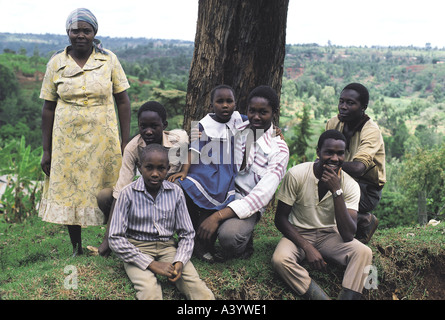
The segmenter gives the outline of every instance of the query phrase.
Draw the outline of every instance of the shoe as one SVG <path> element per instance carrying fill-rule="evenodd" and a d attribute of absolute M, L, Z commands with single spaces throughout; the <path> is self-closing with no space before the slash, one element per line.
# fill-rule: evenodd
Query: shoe
<path fill-rule="evenodd" d="M 78 256 L 83 255 L 83 251 L 82 247 L 77 244 L 74 246 L 73 247 L 73 251 L 72 256 L 73 258 Z"/>
<path fill-rule="evenodd" d="M 370 214 L 370 222 L 365 225 L 361 224 L 363 223 L 358 223 L 357 226 L 356 239 L 357 239 L 363 243 L 366 244 L 368 243 L 376 230 L 378 226 L 379 222 L 376 216 L 372 214 Z"/>
<path fill-rule="evenodd" d="M 253 240 L 253 232 L 251 236 L 252 237 L 250 237 L 245 249 L 245 251 L 241 254 L 240 258 L 245 259 L 247 259 L 251 257 L 254 251 Z"/>
<path fill-rule="evenodd" d="M 324 292 L 324 290 L 319 287 L 317 283 L 313 280 L 312 279 L 309 287 L 305 294 L 303 296 L 305 299 L 310 300 L 331 300 L 329 296 Z"/>
<path fill-rule="evenodd" d="M 342 288 L 337 299 L 338 300 L 361 300 L 362 296 L 361 293 L 348 289 L 344 288 Z"/>
<path fill-rule="evenodd" d="M 229 259 L 228 258 L 223 252 L 219 251 L 214 254 L 214 261 L 217 262 L 222 263 L 220 262 L 224 262 Z"/>
<path fill-rule="evenodd" d="M 88 251 L 89 249 L 90 255 L 97 256 L 99 253 L 98 248 L 93 246 L 87 246 Z"/>
<path fill-rule="evenodd" d="M 194 251 L 194 256 L 201 260 L 205 262 L 211 263 L 215 262 L 215 260 L 213 256 L 210 252 L 198 252 Z"/>
<path fill-rule="evenodd" d="M 241 253 L 236 255 L 231 255 L 226 252 L 220 251 L 219 251 L 214 254 L 214 258 L 216 262 L 224 262 L 230 259 L 249 259 L 252 255 L 254 251 L 253 240 L 253 233 L 249 240 L 244 251 L 244 252 Z"/>
<path fill-rule="evenodd" d="M 213 263 L 214 262 L 214 258 L 212 254 L 208 251 L 204 249 L 204 248 L 199 242 L 195 242 L 195 247 L 193 252 L 194 256 L 201 260 L 209 263 Z"/>

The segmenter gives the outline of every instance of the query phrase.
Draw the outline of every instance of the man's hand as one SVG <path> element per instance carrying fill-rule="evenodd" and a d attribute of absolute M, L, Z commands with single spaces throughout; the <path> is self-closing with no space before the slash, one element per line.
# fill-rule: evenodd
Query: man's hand
<path fill-rule="evenodd" d="M 327 264 L 320 253 L 316 248 L 309 244 L 304 250 L 306 254 L 306 258 L 311 268 L 317 270 L 325 270 Z"/>
<path fill-rule="evenodd" d="M 327 165 L 324 165 L 324 170 L 322 176 L 320 180 L 323 182 L 332 193 L 341 188 L 340 179 L 338 175 L 334 170 L 334 169 Z"/>
<path fill-rule="evenodd" d="M 169 277 L 169 281 L 172 282 L 176 282 L 182 275 L 183 263 L 178 261 L 173 264 L 174 266 L 173 277 Z"/>
<path fill-rule="evenodd" d="M 197 232 L 198 237 L 206 241 L 210 241 L 210 240 L 212 236 L 217 230 L 219 226 L 219 219 L 218 215 L 214 213 L 205 219 L 200 225 Z"/>

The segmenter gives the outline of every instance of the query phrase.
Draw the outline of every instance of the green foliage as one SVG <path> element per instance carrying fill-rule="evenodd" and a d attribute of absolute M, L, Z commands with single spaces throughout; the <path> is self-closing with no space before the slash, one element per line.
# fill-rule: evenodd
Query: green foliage
<path fill-rule="evenodd" d="M 22 135 L 27 136 L 27 141 L 33 148 L 41 145 L 41 134 L 40 130 L 42 101 L 38 98 L 38 92 L 33 85 L 35 78 L 28 81 L 32 86 L 28 88 L 24 88 L 17 80 L 14 72 L 9 67 L 9 62 L 16 62 L 14 69 L 18 68 L 20 72 L 24 72 L 21 68 L 31 64 L 31 58 L 9 54 L 0 55 L 0 146 L 10 139 L 20 139 Z M 1 63 L 8 63 L 7 67 Z"/>
<path fill-rule="evenodd" d="M 379 228 L 392 228 L 400 226 L 412 226 L 417 224 L 417 206 L 416 202 L 409 201 L 405 195 L 399 192 L 394 192 L 387 190 L 384 188 L 382 192 L 382 198 L 376 209 L 373 212 L 379 220 Z"/>
<path fill-rule="evenodd" d="M 168 115 L 171 117 L 182 114 L 183 116 L 183 109 L 185 105 L 186 92 L 179 90 L 175 89 L 165 90 L 158 88 L 153 88 L 153 95 L 154 99 L 164 105 L 166 109 Z"/>
<path fill-rule="evenodd" d="M 384 137 L 385 149 L 386 156 L 391 157 L 401 158 L 405 153 L 405 143 L 410 135 L 407 127 L 405 123 L 399 119 L 395 122 L 399 125 L 393 128 L 393 135 Z"/>
<path fill-rule="evenodd" d="M 19 73 L 25 76 L 29 77 L 33 77 L 36 72 L 44 73 L 46 68 L 47 59 L 39 56 L 38 51 L 33 54 L 30 58 L 25 55 L 9 53 L 5 53 L 0 56 L 0 64 L 6 65 L 10 67 L 14 72 Z"/>
<path fill-rule="evenodd" d="M 23 135 L 20 141 L 13 140 L 0 150 L 0 176 L 6 176 L 6 188 L 0 200 L 5 220 L 9 222 L 19 222 L 23 221 L 29 216 L 36 213 L 36 206 L 40 199 L 41 191 L 40 181 L 42 178 L 42 171 L 40 168 L 40 162 L 42 154 L 42 149 L 41 147 L 31 151 L 31 147 L 25 145 L 25 139 Z"/>
<path fill-rule="evenodd" d="M 416 201 L 419 195 L 419 191 L 424 191 L 428 200 L 427 205 L 427 210 L 429 214 L 434 216 L 442 209 L 445 204 L 445 190 L 443 186 L 445 185 L 445 144 L 428 149 L 418 149 L 416 153 L 406 155 L 406 159 L 404 163 L 405 170 L 402 171 L 400 178 L 400 184 L 409 198 Z"/>
<path fill-rule="evenodd" d="M 308 106 L 304 106 L 302 115 L 300 123 L 292 128 L 293 134 L 291 138 L 286 141 L 288 145 L 290 154 L 289 165 L 287 166 L 291 167 L 299 163 L 308 161 L 306 154 L 307 149 L 309 145 L 308 140 L 312 133 L 310 123 L 310 111 Z"/>
<path fill-rule="evenodd" d="M 19 90 L 19 86 L 14 74 L 12 70 L 6 65 L 0 62 L 0 103 L 1 103 L 6 99 L 9 97 L 16 95 Z M 0 112 L 1 112 L 3 108 L 0 104 Z"/>

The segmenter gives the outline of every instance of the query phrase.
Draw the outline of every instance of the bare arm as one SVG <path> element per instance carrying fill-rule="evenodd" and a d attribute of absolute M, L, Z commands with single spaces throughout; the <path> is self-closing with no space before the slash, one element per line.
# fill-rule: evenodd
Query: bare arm
<path fill-rule="evenodd" d="M 130 133 L 130 121 L 131 115 L 130 102 L 129 97 L 127 91 L 124 91 L 114 95 L 117 107 L 120 126 L 122 143 L 121 145 L 122 153 L 126 145 L 129 141 Z"/>
<path fill-rule="evenodd" d="M 230 218 L 236 217 L 235 212 L 229 207 L 225 208 L 215 212 L 204 220 L 199 227 L 197 231 L 197 236 L 202 239 L 207 241 L 211 239 L 212 235 L 216 232 L 220 224 L 224 221 Z"/>
<path fill-rule="evenodd" d="M 361 177 L 365 172 L 366 168 L 365 164 L 359 161 L 353 161 L 351 162 L 344 162 L 342 166 L 343 170 L 350 175 L 355 178 Z"/>
<path fill-rule="evenodd" d="M 43 154 L 41 162 L 41 167 L 44 172 L 48 177 L 50 174 L 51 158 L 52 138 L 53 126 L 54 122 L 54 118 L 57 101 L 51 101 L 45 100 L 43 105 L 42 112 L 42 138 Z"/>
<path fill-rule="evenodd" d="M 338 230 L 344 242 L 352 241 L 357 227 L 357 211 L 348 209 L 347 210 L 343 194 L 334 198 L 334 204 L 335 216 Z M 334 170 L 328 166 L 326 166 L 322 176 L 320 180 L 325 183 L 329 190 L 333 193 L 341 188 L 340 179 Z"/>

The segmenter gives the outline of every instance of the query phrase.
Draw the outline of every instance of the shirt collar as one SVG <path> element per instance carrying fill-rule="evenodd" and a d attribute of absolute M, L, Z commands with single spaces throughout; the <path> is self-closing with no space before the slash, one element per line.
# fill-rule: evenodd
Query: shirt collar
<path fill-rule="evenodd" d="M 270 128 L 259 138 L 256 141 L 257 144 L 264 153 L 267 154 L 271 153 L 272 149 L 272 143 L 271 145 L 272 140 L 275 136 L 275 130 L 273 124 L 271 124 Z M 250 130 L 249 125 L 249 120 L 244 121 L 241 125 L 237 127 L 242 133 L 241 135 L 244 136 L 244 140 L 246 138 L 249 132 L 248 130 Z"/>
<path fill-rule="evenodd" d="M 174 146 L 172 142 L 170 141 L 169 136 L 169 132 L 163 131 L 162 145 L 166 148 L 170 148 Z M 142 148 L 143 148 L 147 145 L 146 144 L 141 135 L 139 134 L 138 142 L 138 146 Z"/>
<path fill-rule="evenodd" d="M 232 135 L 236 134 L 237 128 L 243 124 L 242 117 L 238 111 L 234 111 L 231 117 L 228 122 L 222 123 L 217 121 L 213 119 L 212 115 L 214 115 L 214 113 L 207 114 L 204 118 L 199 121 L 199 122 L 203 127 L 205 131 L 207 136 L 211 138 L 224 139 L 228 139 L 228 134 L 227 129 L 229 129 Z"/>
<path fill-rule="evenodd" d="M 60 63 L 57 70 L 64 68 L 63 75 L 67 77 L 71 77 L 83 72 L 83 71 L 96 69 L 104 65 L 109 58 L 109 56 L 96 50 L 96 48 L 93 48 L 93 51 L 83 68 L 82 68 L 69 56 L 68 52 L 71 46 L 67 46 L 64 51 L 60 58 L 61 58 Z"/>
<path fill-rule="evenodd" d="M 260 146 L 264 153 L 268 154 L 270 153 L 272 149 L 272 145 L 271 143 L 276 131 L 275 130 L 273 125 L 272 123 L 270 127 L 257 141 L 258 145 Z"/>
<path fill-rule="evenodd" d="M 134 185 L 133 184 L 133 189 L 137 191 L 143 192 L 147 191 L 146 190 L 144 182 L 143 177 L 139 177 L 136 181 Z M 161 192 L 166 190 L 170 190 L 174 189 L 174 185 L 166 180 L 164 180 L 160 188 Z"/>

